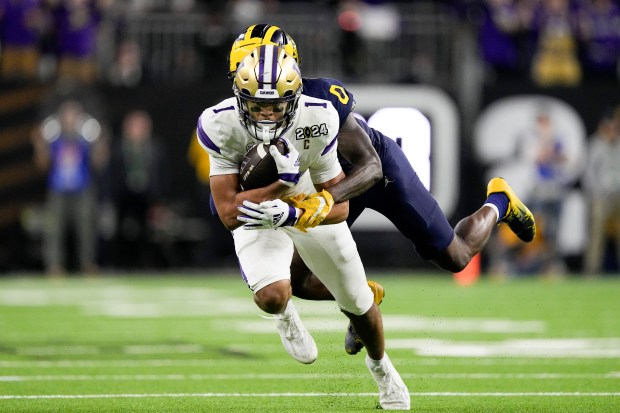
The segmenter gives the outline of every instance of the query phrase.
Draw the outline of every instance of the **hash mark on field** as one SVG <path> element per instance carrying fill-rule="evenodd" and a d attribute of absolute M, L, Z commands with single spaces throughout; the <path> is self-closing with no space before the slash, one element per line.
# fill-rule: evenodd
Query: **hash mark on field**
<path fill-rule="evenodd" d="M 182 398 L 189 397 L 206 398 L 229 397 L 376 397 L 377 393 L 158 393 L 153 394 L 106 394 L 64 395 L 60 394 L 56 395 L 0 395 L 0 399 L 8 400 L 9 399 L 101 399 L 124 398 Z M 473 392 L 423 392 L 409 394 L 414 397 L 620 397 L 620 392 L 501 392 L 481 392 L 477 393 Z"/>

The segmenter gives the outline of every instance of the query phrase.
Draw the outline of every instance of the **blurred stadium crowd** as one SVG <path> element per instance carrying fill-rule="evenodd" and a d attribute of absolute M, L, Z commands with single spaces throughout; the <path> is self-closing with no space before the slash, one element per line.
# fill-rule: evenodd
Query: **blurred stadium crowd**
<path fill-rule="evenodd" d="M 459 107 L 461 143 L 461 192 L 455 222 L 479 202 L 487 173 L 498 168 L 522 186 L 543 230 L 538 242 L 523 248 L 500 230 L 483 257 L 487 272 L 502 274 L 547 274 L 619 272 L 620 247 L 620 5 L 618 0 L 483 0 L 443 1 L 319 0 L 311 1 L 261 0 L 0 0 L 0 271 L 45 271 L 52 276 L 75 270 L 90 274 L 105 271 L 235 266 L 230 235 L 208 211 L 208 162 L 192 133 L 201 109 L 230 94 L 226 59 L 232 41 L 245 27 L 262 21 L 280 26 L 297 40 L 304 76 L 336 77 L 348 84 L 428 85 L 447 92 Z M 485 142 L 483 115 L 495 103 L 521 96 L 530 96 L 513 119 Z M 379 267 L 423 265 L 414 258 L 398 259 L 365 247 L 364 237 L 359 239 L 362 258 Z M 405 242 L 397 256 L 414 255 Z"/>

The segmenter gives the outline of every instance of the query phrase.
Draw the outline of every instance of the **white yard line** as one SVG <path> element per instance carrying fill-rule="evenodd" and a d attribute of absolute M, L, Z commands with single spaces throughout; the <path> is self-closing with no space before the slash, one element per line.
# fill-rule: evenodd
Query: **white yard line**
<path fill-rule="evenodd" d="M 255 359 L 251 360 L 228 358 L 214 359 L 186 359 L 110 360 L 83 359 L 79 360 L 0 360 L 0 369 L 31 368 L 69 368 L 119 368 L 152 367 L 183 367 L 187 366 L 198 367 L 205 367 L 259 363 L 262 361 Z M 576 365 L 591 364 L 591 360 L 584 358 L 563 359 L 559 358 L 550 359 L 538 358 L 486 358 L 482 359 L 470 358 L 403 358 L 393 357 L 392 360 L 395 365 L 408 365 L 443 366 L 447 365 L 458 366 L 505 366 L 510 365 L 525 366 Z M 272 359 L 268 361 L 271 366 L 291 365 L 291 360 L 283 356 L 281 359 Z M 620 366 L 620 359 L 605 359 L 605 366 Z"/>
<path fill-rule="evenodd" d="M 52 361 L 42 360 L 10 360 L 0 361 L 0 369 L 5 368 L 13 369 L 16 368 L 103 368 L 107 367 L 112 368 L 156 367 L 180 367 L 184 366 L 203 367 L 237 364 L 247 364 L 252 361 L 245 360 L 225 358 L 219 359 L 162 359 L 140 360 L 56 360 Z M 283 357 L 281 360 L 269 360 L 269 365 L 291 365 L 291 360 Z M 255 360 L 257 363 L 261 360 Z"/>
<path fill-rule="evenodd" d="M 149 374 L 77 375 L 12 375 L 0 376 L 0 382 L 51 381 L 153 381 L 168 380 L 172 381 L 181 380 L 302 380 L 337 379 L 355 379 L 366 378 L 367 374 L 251 374 L 176 374 Z M 499 373 L 430 373 L 426 374 L 406 373 L 401 373 L 401 377 L 405 379 L 435 379 L 442 380 L 475 379 L 494 380 L 517 379 L 557 380 L 562 379 L 620 379 L 620 372 L 599 373 L 509 373 L 505 374 Z"/>
<path fill-rule="evenodd" d="M 216 398 L 221 397 L 225 398 L 242 397 L 358 397 L 376 397 L 377 393 L 152 393 L 150 394 L 88 394 L 66 395 L 62 394 L 50 395 L 0 395 L 0 400 L 25 399 L 103 399 L 126 398 L 186 398 L 190 397 L 203 398 Z M 418 393 L 410 393 L 412 397 L 620 397 L 620 392 L 477 392 L 422 392 Z"/>
<path fill-rule="evenodd" d="M 450 365 L 467 366 L 510 366 L 514 365 L 519 366 L 566 365 L 575 365 L 592 364 L 591 359 L 583 358 L 543 358 L 539 357 L 523 358 L 476 358 L 466 357 L 462 358 L 452 357 L 427 357 L 411 359 L 397 358 L 390 357 L 395 364 L 408 364 L 432 366 Z M 605 359 L 601 361 L 607 366 L 616 364 L 620 366 L 620 359 Z"/>
<path fill-rule="evenodd" d="M 584 338 L 543 338 L 511 339 L 488 341 L 473 341 L 413 338 L 395 338 L 387 340 L 387 347 L 391 349 L 408 350 L 419 356 L 431 357 L 478 358 L 559 358 L 572 359 L 576 358 L 595 359 L 620 359 L 620 337 L 604 338 Z M 112 348 L 118 353 L 135 355 L 162 354 L 200 354 L 208 351 L 208 346 L 200 344 L 145 344 L 141 345 L 120 345 Z M 93 355 L 101 354 L 106 350 L 106 346 L 88 346 L 78 345 L 56 346 L 48 345 L 44 346 L 16 346 L 15 354 L 28 356 Z M 282 353 L 281 346 L 274 344 L 236 344 L 227 346 L 226 349 L 250 353 L 257 352 L 264 353 L 269 352 Z"/>

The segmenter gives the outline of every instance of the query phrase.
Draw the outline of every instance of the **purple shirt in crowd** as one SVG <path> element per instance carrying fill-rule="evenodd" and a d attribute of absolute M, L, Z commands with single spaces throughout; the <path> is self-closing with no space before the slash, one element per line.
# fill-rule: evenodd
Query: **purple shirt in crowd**
<path fill-rule="evenodd" d="M 91 1 L 87 5 L 71 9 L 64 5 L 57 8 L 54 14 L 57 33 L 57 49 L 60 56 L 67 55 L 80 58 L 91 56 L 95 53 L 96 47 L 96 40 L 97 30 L 100 19 L 98 11 Z"/>
<path fill-rule="evenodd" d="M 0 0 L 0 27 L 1 31 L 0 34 L 2 43 L 6 45 L 19 46 L 29 46 L 36 45 L 38 41 L 39 35 L 36 25 L 37 14 L 40 10 L 41 0 Z"/>
<path fill-rule="evenodd" d="M 609 8 L 601 9 L 590 6 L 586 3 L 579 12 L 579 22 L 582 30 L 583 50 L 583 62 L 586 68 L 598 72 L 609 72 L 614 73 L 620 54 L 620 7 L 615 3 L 611 2 Z"/>
<path fill-rule="evenodd" d="M 514 70 L 518 68 L 519 59 L 517 46 L 514 37 L 514 33 L 509 33 L 505 32 L 500 28 L 495 20 L 496 18 L 509 19 L 517 19 L 515 7 L 509 3 L 500 7 L 492 7 L 488 6 L 485 10 L 485 16 L 479 31 L 479 42 L 483 60 L 494 67 Z"/>

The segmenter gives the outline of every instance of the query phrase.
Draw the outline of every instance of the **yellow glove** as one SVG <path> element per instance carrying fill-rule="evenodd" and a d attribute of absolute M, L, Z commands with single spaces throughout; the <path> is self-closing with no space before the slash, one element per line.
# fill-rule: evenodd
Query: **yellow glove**
<path fill-rule="evenodd" d="M 308 196 L 304 193 L 299 193 L 301 194 L 294 195 L 294 196 L 283 199 L 286 203 L 292 206 L 295 206 L 306 198 Z"/>
<path fill-rule="evenodd" d="M 323 189 L 321 192 L 315 193 L 308 196 L 301 200 L 297 197 L 289 198 L 295 207 L 303 210 L 302 214 L 295 225 L 295 227 L 304 232 L 309 228 L 312 228 L 317 226 L 324 220 L 331 210 L 334 204 L 334 200 L 330 193 Z"/>

